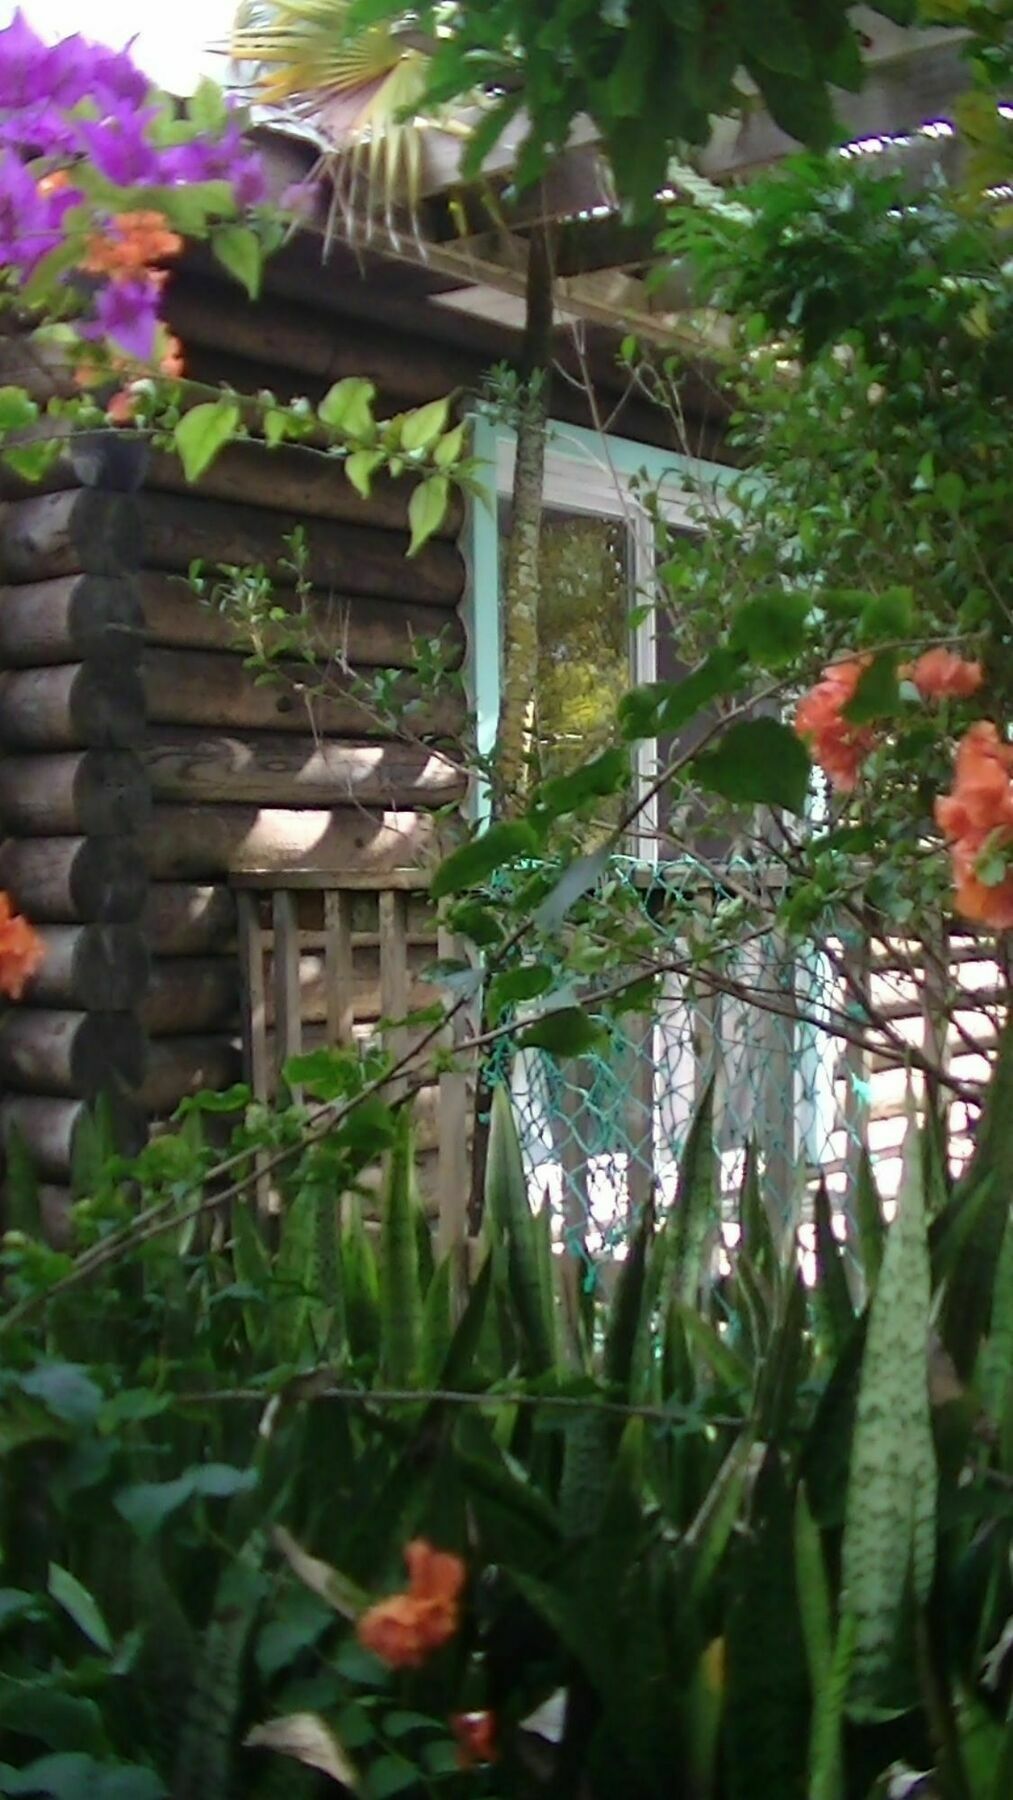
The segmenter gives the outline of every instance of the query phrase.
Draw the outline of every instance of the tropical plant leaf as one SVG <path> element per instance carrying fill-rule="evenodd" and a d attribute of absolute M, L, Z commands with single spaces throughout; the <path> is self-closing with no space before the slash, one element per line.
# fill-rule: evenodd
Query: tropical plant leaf
<path fill-rule="evenodd" d="M 831 1206 L 825 1181 L 821 1175 L 814 1193 L 814 1217 L 816 1280 L 815 1298 L 828 1347 L 834 1360 L 845 1344 L 854 1326 L 854 1313 L 841 1251 L 833 1230 Z"/>
<path fill-rule="evenodd" d="M 340 1741 L 333 1727 L 316 1713 L 295 1713 L 276 1718 L 254 1728 L 247 1734 L 245 1742 L 248 1747 L 273 1750 L 327 1776 L 353 1793 L 361 1792 L 358 1773 L 352 1760 Z"/>
<path fill-rule="evenodd" d="M 842 1559 L 842 1629 L 854 1633 L 847 1709 L 855 1718 L 877 1718 L 903 1706 L 904 1671 L 897 1668 L 911 1604 L 926 1599 L 934 1569 L 937 1476 L 928 1391 L 928 1349 L 930 1314 L 930 1276 L 920 1137 L 912 1108 L 905 1145 L 904 1168 L 895 1218 L 889 1233 L 866 1336 L 850 1465 Z"/>
<path fill-rule="evenodd" d="M 793 1558 L 793 1506 L 777 1448 L 769 1447 L 753 1489 L 749 1527 L 735 1555 L 731 1577 L 731 1599 L 727 1620 L 727 1690 L 726 1735 L 729 1800 L 778 1800 L 804 1792 L 806 1742 L 797 1725 L 809 1708 L 809 1685 Z"/>
<path fill-rule="evenodd" d="M 675 1198 L 664 1227 L 666 1265 L 675 1292 L 683 1303 L 696 1308 L 704 1278 L 707 1247 L 716 1219 L 716 1189 L 713 1129 L 714 1081 L 713 1075 L 707 1084 L 689 1128 L 680 1161 Z"/>
<path fill-rule="evenodd" d="M 527 1182 L 510 1096 L 502 1084 L 493 1091 L 487 1159 L 485 1200 L 490 1224 L 505 1248 L 509 1289 L 524 1342 L 526 1367 L 530 1374 L 541 1374 L 555 1365 L 554 1320 L 546 1315 L 535 1221 L 528 1198 Z"/>
<path fill-rule="evenodd" d="M 408 1107 L 400 1110 L 386 1178 L 381 1226 L 380 1267 L 381 1366 L 382 1377 L 393 1386 L 406 1386 L 418 1382 L 422 1315 L 422 1301 L 418 1264 L 413 1187 L 414 1132 Z"/>

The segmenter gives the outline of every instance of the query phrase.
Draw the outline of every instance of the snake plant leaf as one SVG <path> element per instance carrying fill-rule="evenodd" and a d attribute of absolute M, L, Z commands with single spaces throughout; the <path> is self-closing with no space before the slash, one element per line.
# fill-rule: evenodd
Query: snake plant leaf
<path fill-rule="evenodd" d="M 421 1328 L 421 1375 L 424 1386 L 437 1385 L 449 1351 L 452 1334 L 452 1265 L 450 1257 L 444 1257 L 437 1267 L 428 1288 L 423 1308 Z"/>
<path fill-rule="evenodd" d="M 1001 1427 L 1013 1392 L 1013 1207 L 1011 1207 L 1004 1232 L 995 1280 L 990 1331 L 981 1352 L 977 1386 L 984 1412 L 997 1430 Z"/>
<path fill-rule="evenodd" d="M 227 1563 L 217 1588 L 211 1617 L 204 1631 L 187 1708 L 182 1723 L 172 1789 L 174 1800 L 228 1800 L 234 1789 L 233 1729 L 241 1706 L 242 1676 L 248 1642 L 266 1585 L 262 1574 L 263 1540 L 258 1533 L 245 1544 L 235 1560 Z"/>
<path fill-rule="evenodd" d="M 889 1233 L 866 1336 L 849 1473 L 842 1558 L 842 1629 L 854 1630 L 847 1710 L 858 1720 L 890 1716 L 906 1707 L 906 1657 L 913 1605 L 925 1602 L 934 1572 L 937 1474 L 928 1389 L 930 1274 L 920 1135 L 911 1099 L 897 1212 Z"/>
<path fill-rule="evenodd" d="M 713 1133 L 714 1076 L 708 1082 L 689 1128 L 681 1158 L 674 1202 L 666 1222 L 666 1258 L 674 1290 L 680 1300 L 692 1308 L 697 1304 L 705 1273 L 707 1245 L 715 1222 L 717 1206 Z"/>
<path fill-rule="evenodd" d="M 505 1250 L 506 1273 L 509 1292 L 523 1340 L 526 1369 L 529 1374 L 542 1374 L 555 1365 L 554 1322 L 551 1312 L 546 1309 L 536 1224 L 528 1197 L 526 1176 L 510 1096 L 502 1085 L 493 1091 L 487 1159 L 485 1200 L 490 1225 Z"/>
<path fill-rule="evenodd" d="M 840 1246 L 834 1234 L 830 1201 L 825 1181 L 821 1176 L 814 1194 L 814 1217 L 816 1278 L 815 1301 L 827 1347 L 834 1358 L 840 1353 L 854 1326 L 854 1312 Z"/>
<path fill-rule="evenodd" d="M 603 1368 L 605 1382 L 618 1398 L 629 1400 L 636 1345 L 641 1327 L 647 1283 L 648 1266 L 654 1231 L 654 1201 L 649 1199 L 642 1208 L 617 1279 L 605 1338 Z"/>
<path fill-rule="evenodd" d="M 381 1330 L 379 1297 L 379 1277 L 374 1247 L 366 1233 L 360 1204 L 357 1199 L 346 1197 L 345 1208 L 346 1215 L 341 1251 L 344 1286 L 345 1316 L 349 1350 L 353 1358 L 376 1357 L 379 1353 Z"/>
<path fill-rule="evenodd" d="M 736 1549 L 729 1575 L 731 1595 L 727 1618 L 727 1708 L 726 1712 L 727 1792 L 730 1800 L 801 1800 L 805 1787 L 806 1743 L 798 1724 L 809 1708 L 809 1683 L 793 1556 L 794 1506 L 777 1448 L 767 1450 L 752 1493 L 749 1530 Z"/>
<path fill-rule="evenodd" d="M 380 1267 L 381 1375 L 392 1386 L 409 1386 L 418 1380 L 422 1316 L 422 1301 L 419 1274 L 413 1187 L 414 1136 L 410 1112 L 406 1106 L 399 1113 L 386 1179 L 381 1222 Z"/>
<path fill-rule="evenodd" d="M 808 1505 L 804 1484 L 800 1483 L 796 1497 L 794 1542 L 796 1587 L 812 1695 L 812 1710 L 809 1739 L 809 1800 L 843 1800 L 842 1731 L 845 1693 L 838 1666 L 842 1660 L 835 1641 L 833 1609 L 820 1531 Z"/>
<path fill-rule="evenodd" d="M 854 1189 L 854 1214 L 866 1291 L 869 1296 L 874 1292 L 880 1269 L 885 1241 L 885 1229 L 880 1198 L 867 1145 L 863 1145 L 859 1157 Z"/>
<path fill-rule="evenodd" d="M 971 1162 L 961 1178 L 943 1218 L 958 1232 L 963 1209 L 975 1214 L 963 1237 L 959 1257 L 955 1258 L 948 1273 L 940 1320 L 940 1335 L 960 1377 L 967 1380 L 974 1367 L 981 1341 L 988 1329 L 998 1262 L 1013 1193 L 1013 1134 L 1008 1126 L 1013 1113 L 1013 1014 L 1004 1027 Z"/>

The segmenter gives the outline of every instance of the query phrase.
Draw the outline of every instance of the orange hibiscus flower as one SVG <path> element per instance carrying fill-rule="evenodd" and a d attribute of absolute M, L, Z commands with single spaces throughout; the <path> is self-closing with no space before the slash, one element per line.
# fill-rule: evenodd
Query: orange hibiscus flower
<path fill-rule="evenodd" d="M 38 933 L 23 916 L 16 913 L 7 894 L 0 890 L 0 992 L 15 1000 L 20 998 L 26 983 L 39 967 L 44 957 L 44 944 Z"/>
<path fill-rule="evenodd" d="M 904 666 L 900 672 L 903 677 L 913 682 L 924 699 L 935 699 L 947 697 L 964 698 L 970 697 L 981 687 L 984 677 L 981 662 L 965 659 L 944 647 L 936 647 L 922 654 L 913 665 Z"/>
<path fill-rule="evenodd" d="M 991 721 L 978 721 L 969 728 L 957 748 L 953 789 L 935 801 L 935 818 L 949 845 L 954 872 L 956 909 L 967 919 L 1002 930 L 1013 928 L 1013 870 L 996 882 L 985 882 L 980 871 L 984 857 L 1013 850 L 1013 747 L 1002 740 Z"/>
<path fill-rule="evenodd" d="M 795 731 L 807 744 L 812 758 L 824 771 L 836 791 L 850 794 L 856 786 L 861 765 L 875 744 L 875 733 L 868 727 L 854 724 L 844 718 L 844 709 L 854 696 L 868 659 L 854 659 L 834 664 L 825 669 L 821 680 L 800 701 L 796 710 Z"/>
<path fill-rule="evenodd" d="M 420 1667 L 431 1653 L 457 1634 L 460 1619 L 459 1604 L 466 1577 L 465 1564 L 455 1554 L 435 1550 L 426 1540 L 418 1539 L 408 1544 L 404 1554 L 409 1576 L 409 1589 L 385 1598 L 366 1611 L 358 1621 L 357 1634 L 362 1645 L 393 1668 Z"/>

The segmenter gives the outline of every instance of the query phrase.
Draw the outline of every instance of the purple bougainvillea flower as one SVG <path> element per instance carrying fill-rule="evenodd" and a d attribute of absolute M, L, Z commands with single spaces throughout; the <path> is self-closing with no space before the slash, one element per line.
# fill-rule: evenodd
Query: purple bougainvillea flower
<path fill-rule="evenodd" d="M 108 338 L 118 348 L 140 361 L 150 361 L 155 352 L 160 288 L 156 282 L 141 278 L 109 283 L 99 290 L 96 299 L 94 320 L 83 328 L 84 335 L 94 338 Z"/>
<path fill-rule="evenodd" d="M 20 8 L 15 11 L 10 25 L 0 32 L 0 108 L 16 108 L 38 101 L 48 93 L 45 65 L 47 48 L 29 25 Z"/>
<path fill-rule="evenodd" d="M 121 104 L 121 110 L 99 122 L 81 121 L 79 129 L 81 144 L 100 173 L 119 187 L 154 185 L 158 183 L 161 173 L 159 156 L 146 139 L 145 132 L 154 115 L 152 110 L 138 113 L 127 110 Z"/>
<path fill-rule="evenodd" d="M 39 193 L 37 184 L 17 155 L 9 149 L 0 153 L 0 266 L 31 269 L 57 242 L 60 213 Z"/>
<path fill-rule="evenodd" d="M 250 207 L 260 204 L 267 198 L 268 184 L 262 158 L 257 153 L 248 153 L 233 164 L 230 177 L 237 204 L 242 208 Z"/>

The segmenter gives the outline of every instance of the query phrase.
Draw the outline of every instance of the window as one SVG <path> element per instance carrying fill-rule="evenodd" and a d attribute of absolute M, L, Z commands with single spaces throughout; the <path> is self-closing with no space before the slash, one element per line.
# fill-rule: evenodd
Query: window
<path fill-rule="evenodd" d="M 643 604 L 654 597 L 656 533 L 637 491 L 638 476 L 659 490 L 669 524 L 691 526 L 685 475 L 708 473 L 720 484 L 730 472 L 616 437 L 604 438 L 576 427 L 552 424 L 546 456 L 539 633 L 539 671 L 533 703 L 533 727 L 540 771 L 549 775 L 575 766 L 610 740 L 617 700 L 629 685 L 671 677 L 676 671 L 671 649 L 654 613 L 643 613 Z M 480 419 L 476 423 L 476 455 L 496 472 L 497 506 L 477 504 L 472 517 L 471 568 L 470 671 L 480 750 L 487 755 L 495 745 L 504 654 L 500 604 L 503 550 L 509 530 L 514 454 L 513 434 Z M 658 807 L 653 801 L 643 809 L 629 850 L 650 861 L 658 856 Z M 658 746 L 638 744 L 634 779 L 641 792 L 648 786 L 658 766 Z M 605 828 L 621 814 L 622 800 L 601 816 Z"/>

